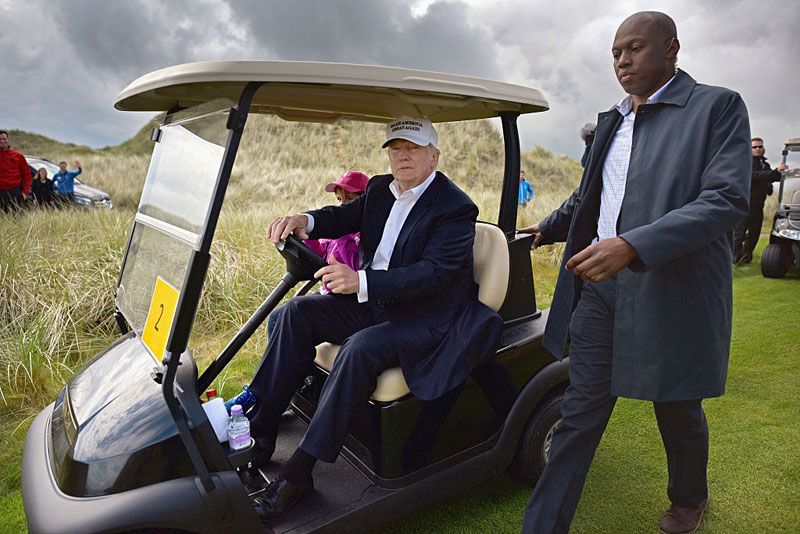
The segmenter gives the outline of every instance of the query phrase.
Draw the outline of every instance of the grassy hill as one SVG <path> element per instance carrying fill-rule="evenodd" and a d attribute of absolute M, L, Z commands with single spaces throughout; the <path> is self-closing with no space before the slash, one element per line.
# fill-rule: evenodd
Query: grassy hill
<path fill-rule="evenodd" d="M 228 202 L 241 208 L 262 207 L 274 203 L 276 197 L 298 199 L 298 209 L 308 207 L 307 202 L 329 201 L 320 194 L 322 186 L 349 168 L 361 169 L 370 174 L 388 172 L 388 162 L 380 146 L 384 134 L 382 125 L 343 121 L 334 125 L 285 122 L 277 117 L 254 115 L 249 118 L 229 187 Z M 20 131 L 11 132 L 13 145 L 24 153 L 56 161 L 81 161 L 84 171 L 82 180 L 109 193 L 118 207 L 134 209 L 137 205 L 153 146 L 149 133 L 156 124 L 154 119 L 130 139 L 116 146 L 99 149 L 54 141 L 43 136 Z M 503 169 L 503 149 L 501 135 L 489 121 L 473 121 L 464 123 L 439 125 L 442 154 L 440 168 L 471 194 L 492 196 L 499 190 Z M 574 189 L 582 172 L 578 162 L 538 147 L 522 153 L 522 165 L 538 193 L 551 194 L 563 199 Z M 486 206 L 490 213 L 495 215 L 497 207 Z"/>
<path fill-rule="evenodd" d="M 64 159 L 65 155 L 70 155 L 74 158 L 94 154 L 101 153 L 101 150 L 82 145 L 57 141 L 42 135 L 19 130 L 10 130 L 9 134 L 13 148 L 21 151 L 26 155 L 44 158 L 57 162 Z"/>

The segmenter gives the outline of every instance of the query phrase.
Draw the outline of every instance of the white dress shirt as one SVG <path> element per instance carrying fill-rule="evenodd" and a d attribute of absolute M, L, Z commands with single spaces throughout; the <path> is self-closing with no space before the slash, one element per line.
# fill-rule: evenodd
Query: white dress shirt
<path fill-rule="evenodd" d="M 402 228 L 410 212 L 418 200 L 427 189 L 435 177 L 435 169 L 422 183 L 402 193 L 397 180 L 390 182 L 389 188 L 395 199 L 384 227 L 383 233 L 374 255 L 373 260 L 368 268 L 374 270 L 387 270 L 393 251 Z M 359 304 L 368 301 L 367 277 L 365 270 L 357 271 L 359 279 L 359 288 L 357 294 Z M 305 214 L 308 220 L 306 231 L 311 232 L 314 227 L 314 218 L 309 214 Z"/>
<path fill-rule="evenodd" d="M 393 251 L 402 228 L 410 212 L 418 200 L 427 189 L 435 177 L 436 171 L 434 171 L 420 184 L 402 193 L 396 179 L 389 184 L 389 188 L 396 200 L 393 204 L 385 225 L 381 239 L 376 249 L 373 260 L 368 268 L 374 270 L 387 270 Z M 362 303 L 368 300 L 367 278 L 365 270 L 358 270 L 359 279 L 358 302 Z"/>
<path fill-rule="evenodd" d="M 624 118 L 612 140 L 607 154 L 603 164 L 602 175 L 602 187 L 597 232 L 597 240 L 609 239 L 617 236 L 617 223 L 625 191 L 630 160 L 635 118 L 633 111 L 633 97 L 628 95 L 615 106 Z M 674 76 L 646 100 L 648 104 L 656 103 L 665 89 L 673 80 Z"/>

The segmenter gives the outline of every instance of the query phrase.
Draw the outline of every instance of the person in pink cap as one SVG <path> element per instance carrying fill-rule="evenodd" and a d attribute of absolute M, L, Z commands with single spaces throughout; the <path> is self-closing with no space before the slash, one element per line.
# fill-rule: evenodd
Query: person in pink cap
<path fill-rule="evenodd" d="M 359 247 L 360 233 L 351 233 L 335 239 L 304 240 L 305 244 L 329 263 L 341 263 L 356 271 L 359 267 Z M 349 170 L 337 178 L 335 182 L 328 183 L 325 187 L 325 191 L 334 193 L 339 203 L 344 204 L 357 198 L 365 192 L 369 178 L 365 173 L 355 170 Z M 225 406 L 229 414 L 234 405 L 241 405 L 245 413 L 256 404 L 256 398 L 250 390 L 249 384 L 244 386 L 242 392 L 225 402 Z M 267 321 L 268 336 L 272 333 L 280 311 L 282 307 L 278 307 L 269 314 Z M 324 283 L 319 293 L 326 294 L 332 292 Z"/>
<path fill-rule="evenodd" d="M 335 239 L 306 240 L 305 243 L 320 256 L 330 263 L 337 262 L 348 266 L 354 270 L 359 269 L 359 233 L 351 233 Z M 367 175 L 357 170 L 349 170 L 337 178 L 335 182 L 328 183 L 325 187 L 325 191 L 335 193 L 337 200 L 342 204 L 355 199 L 364 193 L 369 179 Z M 321 290 L 322 294 L 330 293 L 330 289 L 324 283 Z"/>

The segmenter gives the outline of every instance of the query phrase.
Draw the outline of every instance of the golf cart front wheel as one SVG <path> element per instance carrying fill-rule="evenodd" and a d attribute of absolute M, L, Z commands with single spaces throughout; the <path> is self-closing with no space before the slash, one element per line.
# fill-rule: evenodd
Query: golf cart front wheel
<path fill-rule="evenodd" d="M 521 436 L 515 457 L 510 468 L 510 473 L 532 487 L 533 487 L 542 473 L 549 459 L 553 435 L 561 420 L 561 407 L 563 400 L 563 393 L 542 402 L 532 414 Z"/>
<path fill-rule="evenodd" d="M 791 251 L 785 247 L 778 243 L 772 243 L 766 246 L 762 254 L 760 266 L 762 275 L 769 278 L 783 278 L 788 270 L 791 259 Z"/>

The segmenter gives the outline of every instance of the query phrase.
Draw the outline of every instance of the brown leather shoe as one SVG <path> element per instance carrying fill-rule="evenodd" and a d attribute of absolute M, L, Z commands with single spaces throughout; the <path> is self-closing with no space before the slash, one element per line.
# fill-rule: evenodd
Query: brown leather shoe
<path fill-rule="evenodd" d="M 662 534 L 689 534 L 693 533 L 698 529 L 704 514 L 708 506 L 708 498 L 694 506 L 689 506 L 685 507 L 672 505 L 666 513 L 662 517 L 659 526 L 659 532 Z"/>

